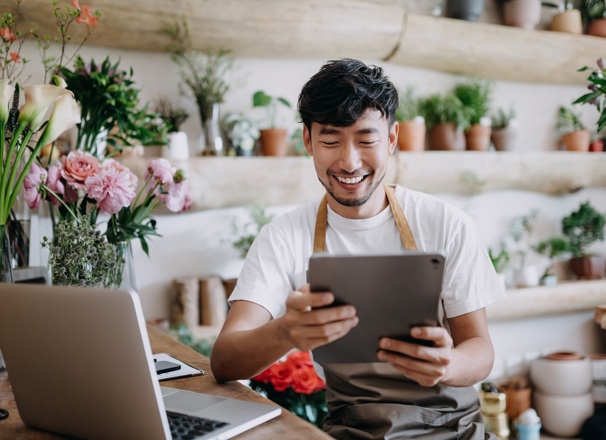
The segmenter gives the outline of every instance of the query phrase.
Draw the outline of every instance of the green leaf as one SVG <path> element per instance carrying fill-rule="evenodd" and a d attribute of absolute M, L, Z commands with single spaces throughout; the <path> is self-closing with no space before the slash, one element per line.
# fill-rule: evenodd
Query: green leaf
<path fill-rule="evenodd" d="M 263 91 L 259 90 L 260 91 L 255 92 L 253 96 L 253 107 L 262 107 L 270 105 L 272 98 Z"/>

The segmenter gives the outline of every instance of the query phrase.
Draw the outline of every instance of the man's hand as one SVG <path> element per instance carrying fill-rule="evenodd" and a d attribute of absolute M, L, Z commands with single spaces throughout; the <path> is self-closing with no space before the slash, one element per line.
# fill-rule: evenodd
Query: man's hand
<path fill-rule="evenodd" d="M 381 349 L 378 353 L 378 359 L 389 363 L 406 376 L 424 386 L 429 387 L 448 380 L 448 375 L 453 353 L 453 340 L 447 331 L 441 327 L 428 327 L 416 327 L 411 330 L 411 336 L 417 339 L 431 341 L 434 346 L 427 346 L 386 338 L 382 338 L 379 345 Z"/>
<path fill-rule="evenodd" d="M 310 292 L 309 284 L 306 284 L 289 296 L 286 303 L 286 313 L 279 318 L 281 334 L 296 348 L 303 351 L 308 351 L 333 341 L 342 337 L 358 324 L 355 307 L 349 305 L 321 308 L 333 304 L 334 296 L 331 292 Z"/>

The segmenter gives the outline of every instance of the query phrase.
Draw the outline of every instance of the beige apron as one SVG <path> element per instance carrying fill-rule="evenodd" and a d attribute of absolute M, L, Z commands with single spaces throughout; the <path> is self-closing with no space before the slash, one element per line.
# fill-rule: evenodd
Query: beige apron
<path fill-rule="evenodd" d="M 451 387 L 443 385 L 424 387 L 408 379 L 388 364 L 378 362 L 361 364 L 334 364 L 323 366 L 326 378 L 328 414 L 324 426 L 325 432 L 338 439 L 385 439 L 418 438 L 433 440 L 495 438 L 484 433 L 484 426 L 477 392 L 471 387 Z M 386 194 L 405 249 L 411 251 L 417 250 L 415 241 L 393 188 L 385 185 Z M 325 196 L 321 202 L 317 216 L 314 240 L 314 252 L 324 252 L 327 223 L 327 201 Z"/>

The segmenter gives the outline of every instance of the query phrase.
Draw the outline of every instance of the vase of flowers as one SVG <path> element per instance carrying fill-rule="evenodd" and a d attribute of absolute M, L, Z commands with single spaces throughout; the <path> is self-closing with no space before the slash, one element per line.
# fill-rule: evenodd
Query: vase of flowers
<path fill-rule="evenodd" d="M 327 412 L 325 397 L 326 384 L 315 372 L 311 358 L 308 352 L 293 351 L 289 354 L 284 361 L 280 361 L 273 364 L 267 369 L 250 380 L 250 387 L 300 417 L 321 428 Z"/>
<path fill-rule="evenodd" d="M 132 239 L 139 239 L 144 252 L 148 254 L 147 236 L 159 236 L 156 230 L 156 222 L 150 215 L 161 203 L 174 212 L 181 212 L 189 208 L 191 199 L 185 173 L 172 167 L 166 159 L 153 159 L 148 165 L 143 186 L 137 191 L 138 179 L 128 168 L 113 159 L 101 161 L 88 152 L 73 150 L 58 163 L 45 169 L 34 163 L 24 183 L 26 200 L 31 209 L 35 209 L 42 200 L 50 201 L 51 217 L 55 219 L 53 240 L 46 239 L 43 244 L 50 249 L 51 267 L 75 264 L 72 272 L 78 275 L 63 279 L 60 272 L 52 271 L 53 282 L 71 285 L 89 285 L 90 275 L 85 273 L 86 268 L 95 269 L 94 261 L 81 264 L 83 258 L 69 258 L 71 236 L 88 234 L 88 250 L 103 257 L 98 264 L 107 267 L 108 278 L 94 278 L 95 286 L 100 284 L 106 287 L 121 287 L 127 273 L 134 280 L 128 265 L 132 258 L 129 247 Z M 105 232 L 101 233 L 97 228 L 106 222 Z M 125 287 L 135 288 L 133 280 Z M 111 252 L 106 250 L 105 242 L 111 246 Z"/>

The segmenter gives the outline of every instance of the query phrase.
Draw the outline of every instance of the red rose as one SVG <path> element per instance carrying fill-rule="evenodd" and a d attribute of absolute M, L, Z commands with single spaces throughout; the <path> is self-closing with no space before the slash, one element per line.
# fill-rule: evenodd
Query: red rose
<path fill-rule="evenodd" d="M 317 383 L 317 375 L 313 369 L 305 368 L 301 368 L 293 371 L 293 382 L 292 387 L 294 391 L 299 393 L 306 394 L 311 394 L 316 391 Z"/>
<path fill-rule="evenodd" d="M 293 369 L 289 363 L 285 362 L 282 362 L 275 364 L 271 367 L 271 371 L 272 375 L 270 380 L 276 391 L 281 392 L 286 390 L 292 384 L 293 380 Z"/>
<path fill-rule="evenodd" d="M 313 363 L 310 356 L 308 352 L 295 351 L 289 354 L 285 362 L 290 364 L 293 369 L 298 368 L 302 368 L 309 367 L 313 368 Z"/>
<path fill-rule="evenodd" d="M 269 383 L 271 379 L 272 374 L 271 370 L 273 366 L 274 365 L 272 365 L 251 379 L 262 383 Z"/>

